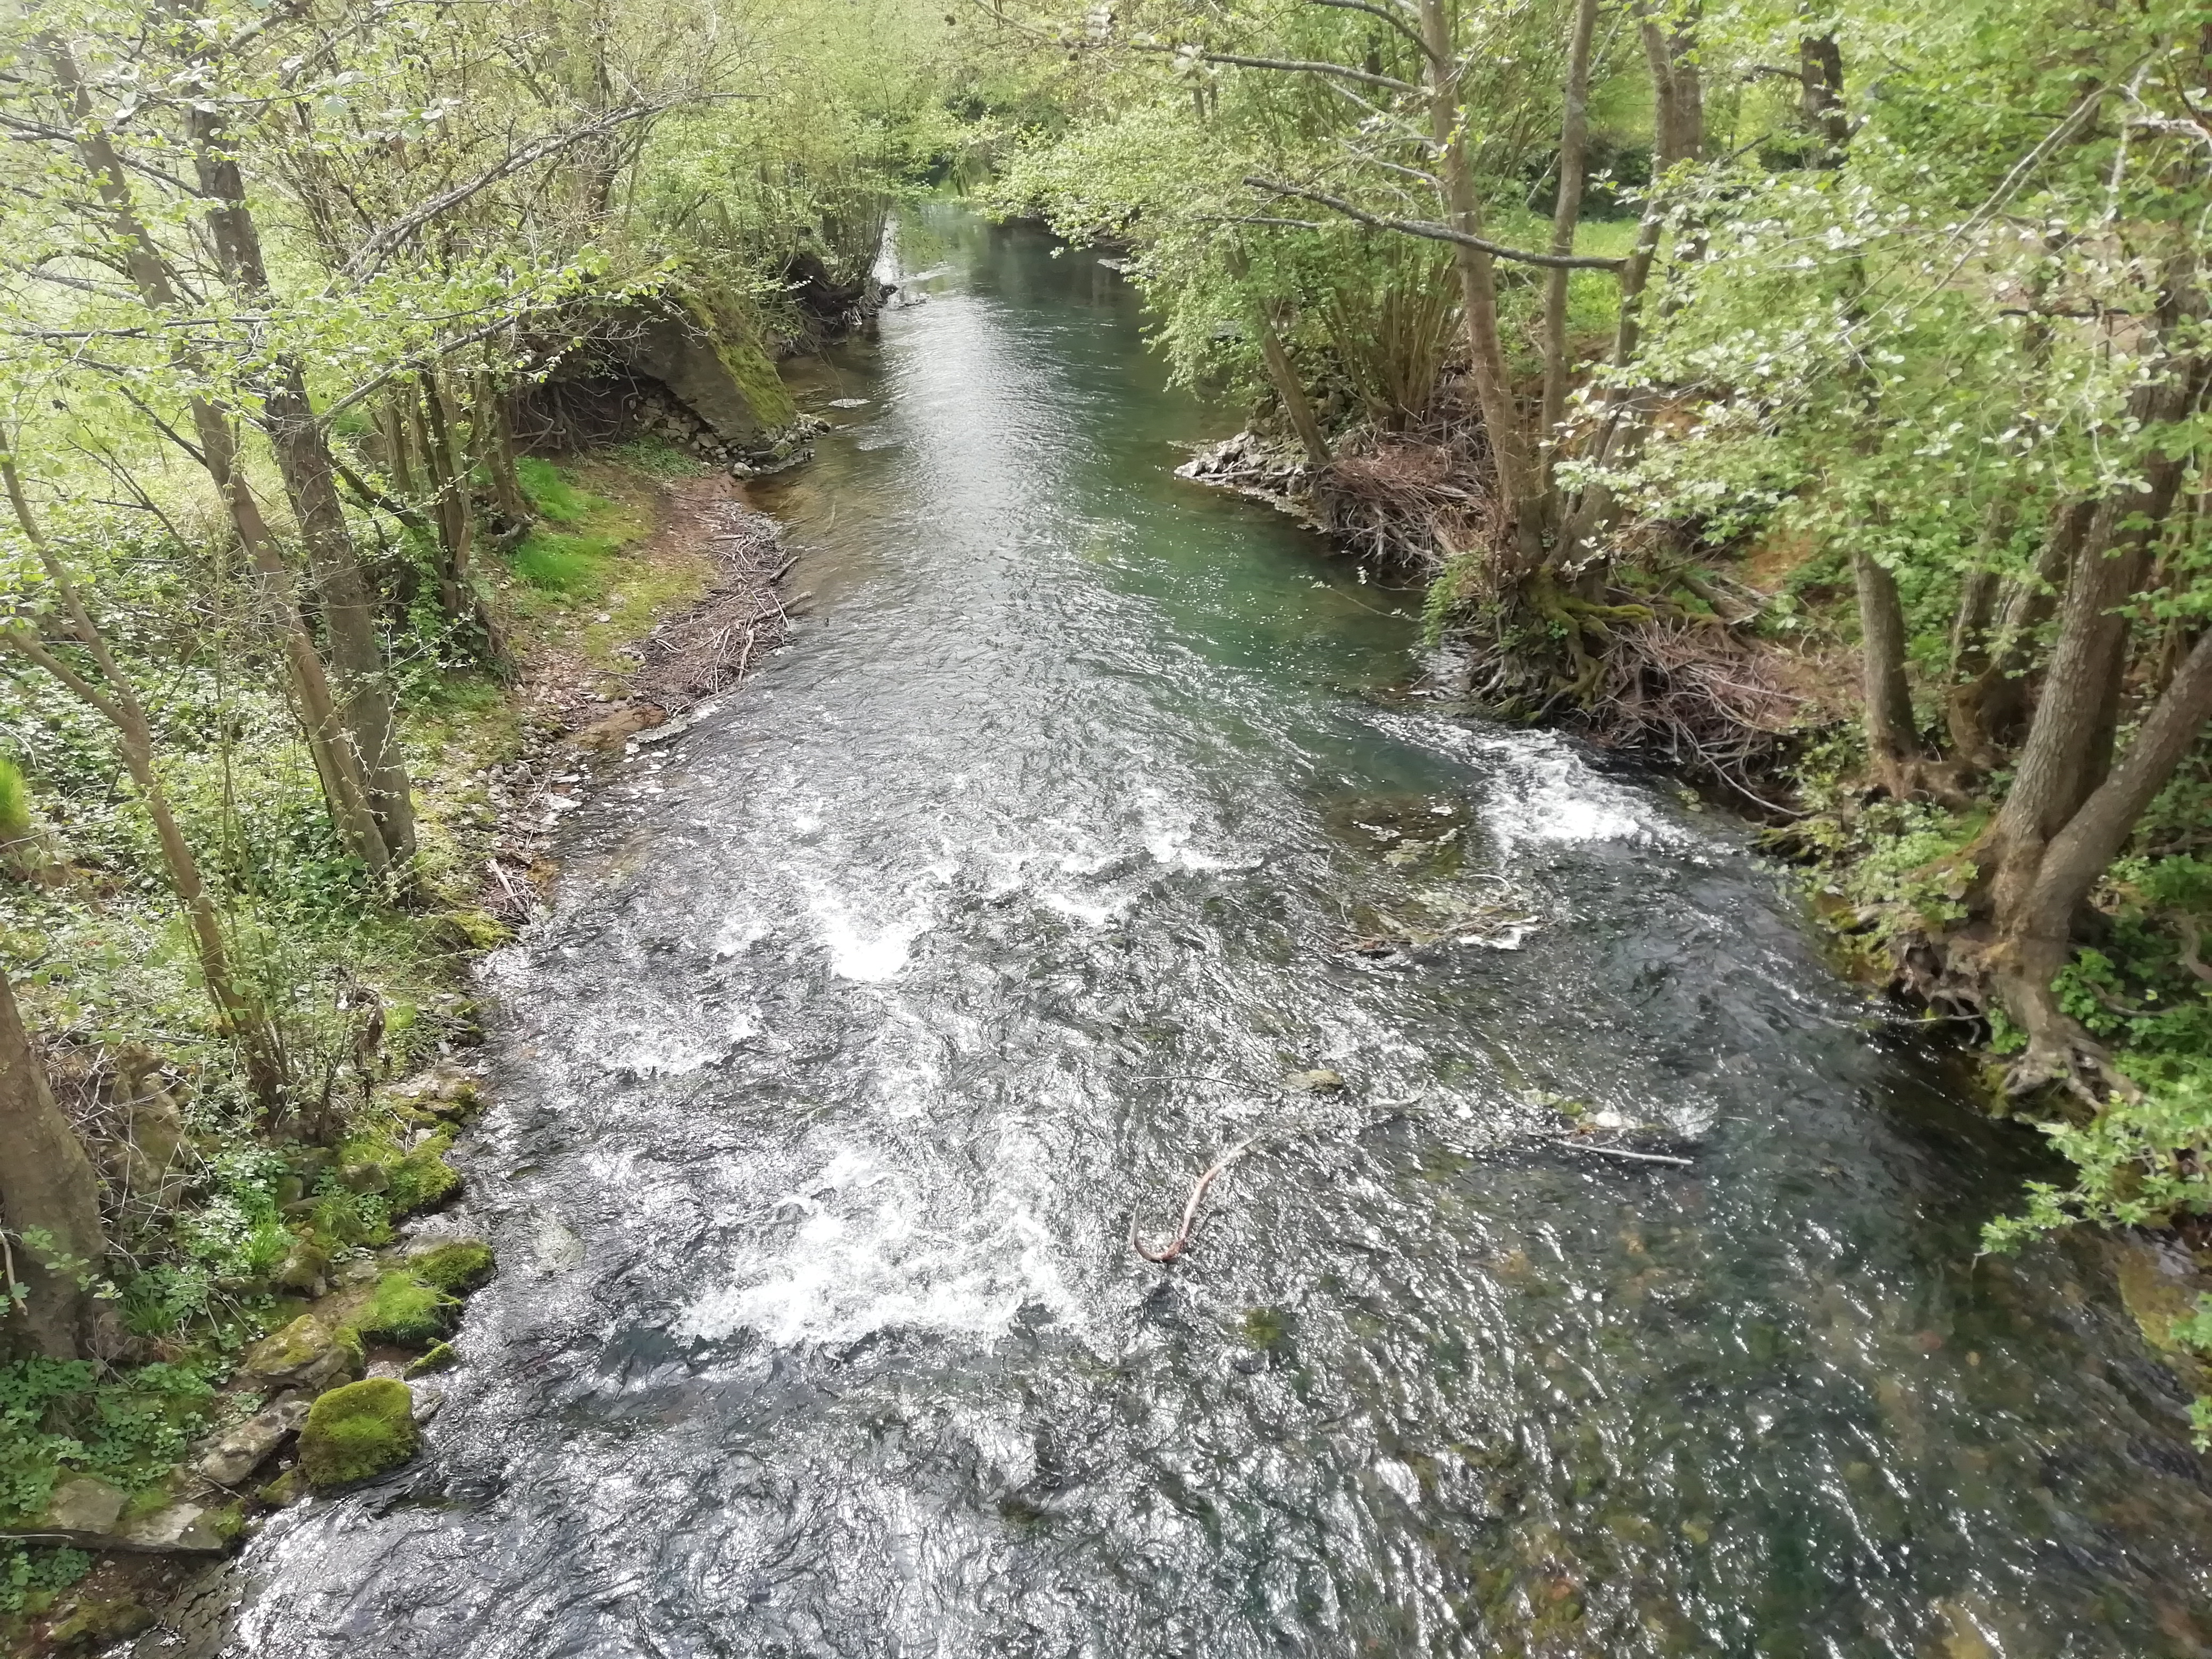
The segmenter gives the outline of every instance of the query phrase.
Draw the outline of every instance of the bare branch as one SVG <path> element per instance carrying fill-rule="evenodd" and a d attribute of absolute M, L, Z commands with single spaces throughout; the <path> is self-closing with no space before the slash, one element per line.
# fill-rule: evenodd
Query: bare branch
<path fill-rule="evenodd" d="M 349 263 L 343 275 L 357 283 L 373 276 L 392 252 L 428 223 L 498 182 L 631 121 L 664 112 L 672 106 L 666 101 L 628 105 L 562 133 L 548 136 L 515 150 L 481 173 L 434 197 L 370 236 Z"/>
<path fill-rule="evenodd" d="M 1422 55 L 1433 63 L 1437 61 L 1427 43 L 1406 18 L 1368 0 L 1309 0 L 1310 3 L 1333 9 L 1357 11 L 1376 17 L 1394 29 L 1421 52 Z"/>
<path fill-rule="evenodd" d="M 1244 185 L 1274 195 L 1313 202 L 1370 227 L 1471 247 L 1496 258 L 1540 267 L 1571 270 L 1584 269 L 1619 272 L 1627 262 L 1617 258 L 1548 254 L 1505 246 L 1434 222 L 1405 220 L 1372 214 L 1345 199 L 1327 193 L 1280 183 L 1256 174 L 1244 177 Z"/>
<path fill-rule="evenodd" d="M 1200 60 L 1210 63 L 1337 77 L 1413 95 L 1419 91 L 1417 85 L 1401 79 L 1327 62 L 1272 58 L 1201 51 L 1194 54 Z M 1186 56 L 1185 47 L 1164 45 L 1139 45 L 1138 51 Z"/>

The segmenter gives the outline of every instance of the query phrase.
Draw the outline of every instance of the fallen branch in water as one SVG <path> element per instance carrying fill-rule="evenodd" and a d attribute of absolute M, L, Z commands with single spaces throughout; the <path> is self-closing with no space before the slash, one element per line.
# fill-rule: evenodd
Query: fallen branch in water
<path fill-rule="evenodd" d="M 1693 1159 L 1673 1155 L 1644 1152 L 1607 1146 L 1572 1137 L 1540 1137 L 1553 1144 L 1619 1158 L 1683 1167 L 1693 1167 Z"/>
<path fill-rule="evenodd" d="M 1162 1266 L 1175 1261 L 1190 1244 L 1199 1209 L 1207 1188 L 1234 1161 L 1251 1148 L 1259 1138 L 1255 1135 L 1239 1142 L 1197 1178 L 1189 1195 L 1178 1233 L 1156 1254 L 1138 1239 L 1136 1214 L 1133 1208 L 1130 1223 L 1129 1241 L 1132 1249 L 1145 1260 Z"/>

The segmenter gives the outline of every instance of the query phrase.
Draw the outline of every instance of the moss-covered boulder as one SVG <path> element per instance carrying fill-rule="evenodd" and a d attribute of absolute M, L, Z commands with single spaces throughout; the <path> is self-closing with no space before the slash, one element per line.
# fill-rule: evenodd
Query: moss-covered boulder
<path fill-rule="evenodd" d="M 451 1130 L 443 1131 L 389 1166 L 389 1184 L 384 1194 L 393 1215 L 402 1216 L 433 1207 L 458 1192 L 463 1178 L 444 1158 L 453 1140 Z"/>
<path fill-rule="evenodd" d="M 452 1295 L 463 1295 L 475 1291 L 491 1277 L 496 1263 L 491 1246 L 478 1239 L 464 1239 L 437 1245 L 409 1255 L 404 1261 L 405 1269 L 429 1285 Z"/>
<path fill-rule="evenodd" d="M 373 1378 L 334 1389 L 316 1399 L 301 1433 L 299 1468 L 310 1486 L 323 1492 L 370 1479 L 409 1462 L 420 1448 L 420 1434 L 414 1419 L 412 1392 L 405 1382 L 388 1378 Z"/>
<path fill-rule="evenodd" d="M 450 1310 L 458 1304 L 454 1298 L 404 1267 L 381 1275 L 373 1293 L 356 1318 L 354 1328 L 364 1340 L 420 1349 L 435 1344 L 446 1334 Z"/>
<path fill-rule="evenodd" d="M 682 300 L 639 305 L 617 318 L 613 350 L 632 371 L 657 380 L 726 443 L 750 449 L 770 444 L 797 421 L 797 407 L 775 368 L 733 304 L 714 297 L 690 295 Z"/>
<path fill-rule="evenodd" d="M 248 1350 L 240 1369 L 240 1378 L 247 1386 L 267 1394 L 293 1388 L 318 1392 L 359 1373 L 362 1358 L 357 1343 L 311 1315 L 302 1315 Z"/>

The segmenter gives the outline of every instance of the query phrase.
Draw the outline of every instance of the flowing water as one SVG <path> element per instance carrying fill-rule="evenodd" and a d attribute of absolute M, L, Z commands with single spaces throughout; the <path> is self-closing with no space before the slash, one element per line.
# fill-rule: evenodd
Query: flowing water
<path fill-rule="evenodd" d="M 1131 295 L 1093 259 L 941 216 L 943 270 L 807 390 L 852 400 L 811 468 L 772 491 L 816 599 L 792 643 L 695 731 L 632 762 L 570 827 L 558 910 L 495 963 L 496 1094 L 468 1164 L 503 1271 L 471 1306 L 427 1457 L 385 1486 L 281 1516 L 249 1554 L 238 1654 L 337 1659 L 761 1656 L 1758 1655 L 2150 1656 L 2206 1652 L 2212 1515 L 2179 1385 L 2149 1358 L 2093 1251 L 1976 1263 L 1977 1230 L 2029 1173 L 2021 1137 L 1982 1121 L 1940 1058 L 1914 1048 L 1821 965 L 1783 884 L 1730 825 L 1549 735 L 1484 726 L 1412 696 L 1416 619 L 1282 518 L 1170 476 L 1214 416 L 1163 389 Z M 1195 1174 L 1251 1135 L 1182 1261 L 1148 1266 L 1127 1235 L 1169 1236 Z M 1580 1114 L 1602 1139 L 1687 1158 L 1642 1164 L 1559 1145 Z"/>

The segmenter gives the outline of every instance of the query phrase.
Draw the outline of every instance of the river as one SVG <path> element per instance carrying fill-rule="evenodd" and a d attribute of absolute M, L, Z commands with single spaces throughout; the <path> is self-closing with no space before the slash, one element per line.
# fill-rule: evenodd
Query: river
<path fill-rule="evenodd" d="M 813 605 L 790 643 L 699 727 L 629 763 L 563 832 L 568 872 L 555 910 L 490 965 L 496 1097 L 465 1158 L 502 1272 L 472 1303 L 426 1457 L 391 1482 L 279 1516 L 244 1558 L 250 1596 L 230 1651 L 262 1659 L 1400 1656 L 2169 1656 L 2212 1651 L 2212 1512 L 2180 1386 L 2149 1357 L 2092 1246 L 1977 1261 L 1978 1230 L 2039 1165 L 2023 1136 L 1978 1116 L 1955 1069 L 1824 968 L 1781 875 L 1751 854 L 1741 827 L 1551 736 L 1457 718 L 1419 696 L 1415 602 L 1369 584 L 1281 516 L 1171 477 L 1224 417 L 1164 388 L 1132 294 L 1092 258 L 943 211 L 908 235 L 921 302 L 811 374 L 809 400 L 849 399 L 811 467 L 760 495 L 787 523 Z M 1183 1260 L 1148 1266 L 1127 1239 L 1170 1236 L 1196 1173 L 1249 1136 Z M 1642 1164 L 1562 1145 L 1578 1120 L 1601 1140 L 1686 1159 Z"/>

